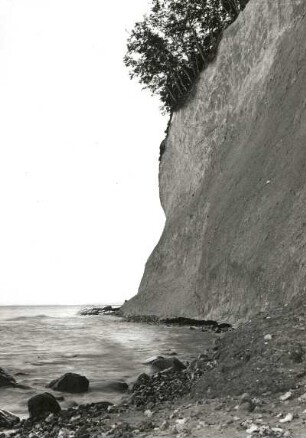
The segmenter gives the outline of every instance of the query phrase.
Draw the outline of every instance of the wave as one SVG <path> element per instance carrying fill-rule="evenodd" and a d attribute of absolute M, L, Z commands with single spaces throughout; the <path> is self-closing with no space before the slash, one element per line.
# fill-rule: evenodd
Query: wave
<path fill-rule="evenodd" d="M 21 321 L 28 320 L 43 319 L 47 319 L 54 318 L 48 315 L 42 314 L 37 314 L 39 315 L 23 316 L 19 316 L 17 317 L 5 319 L 8 321 Z"/>

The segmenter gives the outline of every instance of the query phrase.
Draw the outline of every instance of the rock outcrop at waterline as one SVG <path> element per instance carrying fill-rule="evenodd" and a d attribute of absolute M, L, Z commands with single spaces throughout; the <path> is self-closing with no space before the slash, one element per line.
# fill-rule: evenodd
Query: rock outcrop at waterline
<path fill-rule="evenodd" d="M 306 287 L 306 71 L 306 0 L 270 1 L 251 1 L 235 22 L 225 31 L 216 60 L 202 73 L 194 93 L 185 106 L 173 115 L 160 168 L 160 198 L 166 217 L 166 224 L 159 243 L 148 260 L 138 294 L 121 308 L 126 315 L 156 315 L 162 317 L 183 316 L 232 322 L 245 319 L 254 313 L 273 306 L 285 304 Z"/>

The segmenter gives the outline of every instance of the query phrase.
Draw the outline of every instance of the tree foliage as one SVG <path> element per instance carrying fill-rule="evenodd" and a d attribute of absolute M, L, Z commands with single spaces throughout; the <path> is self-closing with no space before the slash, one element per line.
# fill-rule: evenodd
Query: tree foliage
<path fill-rule="evenodd" d="M 192 88 L 200 72 L 214 58 L 223 29 L 229 25 L 237 16 L 248 0 L 152 0 L 150 13 L 145 16 L 142 21 L 136 23 L 128 39 L 127 46 L 127 52 L 124 58 L 124 63 L 129 69 L 131 78 L 136 77 L 142 85 L 154 94 L 159 96 L 164 110 L 172 112 L 182 103 Z"/>

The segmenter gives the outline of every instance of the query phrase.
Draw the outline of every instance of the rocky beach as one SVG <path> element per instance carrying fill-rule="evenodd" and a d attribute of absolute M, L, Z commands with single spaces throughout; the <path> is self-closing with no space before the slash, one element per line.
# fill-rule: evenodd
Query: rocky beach
<path fill-rule="evenodd" d="M 240 437 L 261 438 L 303 438 L 306 432 L 306 378 L 305 297 L 301 297 L 283 308 L 278 308 L 269 313 L 260 313 L 250 320 L 236 328 L 214 334 L 214 343 L 210 348 L 183 361 L 174 351 L 169 355 L 148 358 L 145 364 L 148 372 L 142 373 L 129 385 L 118 404 L 106 400 L 60 409 L 56 397 L 60 402 L 66 396 L 66 392 L 57 392 L 54 398 L 54 404 L 46 404 L 46 411 L 36 415 L 34 410 L 29 418 L 21 420 L 2 412 L 0 418 L 2 429 L 0 437 L 31 438 L 100 438 L 110 436 L 119 438 L 144 437 L 179 437 L 236 438 Z M 193 332 L 214 329 L 195 324 L 188 329 Z M 15 384 L 14 377 L 5 375 L 9 384 Z"/>

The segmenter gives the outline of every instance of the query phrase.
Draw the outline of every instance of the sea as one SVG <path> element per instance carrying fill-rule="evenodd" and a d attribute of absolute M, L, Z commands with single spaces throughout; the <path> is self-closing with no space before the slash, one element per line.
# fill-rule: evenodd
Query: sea
<path fill-rule="evenodd" d="M 64 409 L 74 405 L 102 401 L 118 402 L 123 395 L 105 388 L 105 384 L 111 381 L 120 380 L 130 383 L 142 372 L 148 372 L 148 366 L 143 364 L 147 359 L 156 355 L 167 355 L 175 352 L 180 359 L 185 360 L 197 355 L 212 345 L 214 335 L 198 330 L 192 330 L 188 327 L 184 327 L 127 322 L 119 317 L 110 315 L 82 316 L 78 313 L 84 306 L 9 306 L 0 308 L 0 367 L 13 376 L 19 384 L 28 388 L 0 388 L 0 409 L 5 409 L 23 418 L 28 417 L 27 406 L 28 399 L 36 394 L 47 391 L 52 392 L 46 385 L 52 380 L 68 372 L 74 372 L 86 376 L 90 383 L 89 392 L 82 394 L 64 394 L 64 400 L 59 402 Z M 62 394 L 53 392 L 56 397 Z"/>

